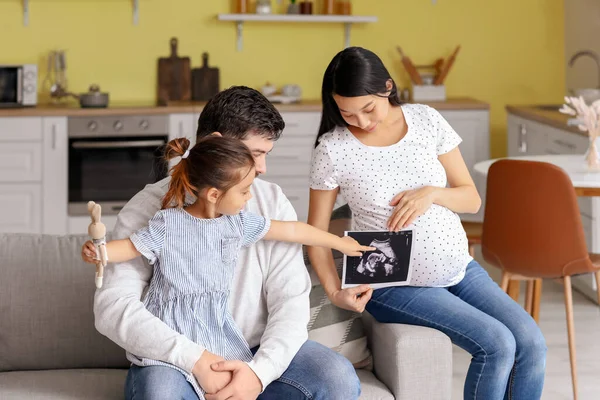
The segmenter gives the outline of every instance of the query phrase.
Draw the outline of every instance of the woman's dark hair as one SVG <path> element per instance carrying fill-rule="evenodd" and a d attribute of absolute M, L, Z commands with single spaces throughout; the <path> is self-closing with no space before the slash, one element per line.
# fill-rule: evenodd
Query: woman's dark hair
<path fill-rule="evenodd" d="M 244 143 L 237 139 L 212 135 L 202 139 L 190 149 L 187 157 L 181 158 L 180 162 L 171 168 L 171 179 L 168 191 L 163 199 L 162 208 L 177 207 L 184 207 L 186 195 L 190 194 L 197 197 L 200 190 L 209 187 L 213 187 L 225 192 L 245 178 L 255 164 L 252 153 Z M 186 138 L 178 138 L 171 141 L 166 145 L 165 156 L 167 161 L 184 155 L 190 146 L 190 141 Z"/>
<path fill-rule="evenodd" d="M 274 106 L 266 97 L 256 90 L 245 86 L 233 86 L 218 93 L 209 100 L 202 110 L 198 120 L 197 141 L 217 131 L 225 136 L 244 140 L 250 132 L 274 141 L 278 140 L 285 126 L 281 115 Z"/>
<path fill-rule="evenodd" d="M 387 92 L 387 82 L 391 80 L 392 88 L 388 97 L 390 104 L 395 105 L 401 105 L 402 103 L 399 98 L 396 85 L 382 61 L 375 53 L 360 47 L 349 47 L 336 54 L 328 66 L 323 77 L 322 90 L 322 116 L 319 130 L 315 144 L 316 148 L 321 136 L 337 127 L 343 127 L 348 125 L 343 118 L 333 97 L 334 94 L 346 97 L 355 97 L 369 95 L 380 95 Z"/>

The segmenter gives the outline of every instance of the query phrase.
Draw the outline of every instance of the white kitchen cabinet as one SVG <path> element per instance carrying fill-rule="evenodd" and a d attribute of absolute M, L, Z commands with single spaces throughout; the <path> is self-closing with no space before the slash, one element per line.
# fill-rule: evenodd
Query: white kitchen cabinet
<path fill-rule="evenodd" d="M 193 113 L 186 113 L 182 114 L 173 114 L 169 115 L 169 140 L 172 140 L 176 138 L 185 137 L 191 141 L 191 145 L 194 145 L 196 140 L 195 123 L 195 118 Z"/>
<path fill-rule="evenodd" d="M 43 151 L 43 168 L 42 191 L 43 195 L 42 210 L 42 233 L 49 234 L 68 234 L 68 228 L 68 148 L 67 117 L 48 117 L 43 119 L 43 139 L 42 143 Z"/>
<path fill-rule="evenodd" d="M 41 187 L 40 183 L 12 183 L 6 184 L 0 184 L 0 232 L 7 233 L 39 233 L 41 229 L 42 198 Z"/>
<path fill-rule="evenodd" d="M 185 137 L 190 140 L 190 148 L 196 144 L 196 136 L 194 120 L 194 113 L 185 113 L 183 114 L 173 114 L 169 115 L 169 131 L 168 135 L 169 141 L 178 138 Z M 169 169 L 178 163 L 179 159 L 169 161 Z"/>
<path fill-rule="evenodd" d="M 40 233 L 42 224 L 42 191 L 41 187 L 43 158 L 42 149 L 42 119 L 37 117 L 7 117 L 0 119 L 0 232 L 19 233 Z"/>
<path fill-rule="evenodd" d="M 42 173 L 42 147 L 41 143 L 31 142 L 0 142 L 0 182 L 40 182 Z"/>
<path fill-rule="evenodd" d="M 42 118 L 38 117 L 7 117 L 3 118 L 0 118 L 0 143 L 5 142 L 40 142 L 42 138 Z"/>
<path fill-rule="evenodd" d="M 542 155 L 547 153 L 547 138 L 548 126 L 510 114 L 509 113 L 507 123 L 507 144 L 508 156 L 511 157 L 526 155 Z"/>
<path fill-rule="evenodd" d="M 485 185 L 485 180 L 480 179 L 473 169 L 474 165 L 478 162 L 486 160 L 490 158 L 490 142 L 489 137 L 490 135 L 489 110 L 441 110 L 440 113 L 443 116 L 462 139 L 459 149 L 473 179 L 480 195 L 482 198 L 482 205 L 478 213 L 474 214 L 460 214 L 460 218 L 465 221 L 482 222 L 484 213 Z"/>
<path fill-rule="evenodd" d="M 295 210 L 299 221 L 306 222 L 308 215 L 309 193 L 309 181 L 310 165 L 314 143 L 317 134 L 321 116 L 321 112 L 283 112 L 282 116 L 286 125 L 281 137 L 276 143 L 272 151 L 267 157 L 267 173 L 261 178 L 279 185 L 284 193 L 288 198 Z"/>

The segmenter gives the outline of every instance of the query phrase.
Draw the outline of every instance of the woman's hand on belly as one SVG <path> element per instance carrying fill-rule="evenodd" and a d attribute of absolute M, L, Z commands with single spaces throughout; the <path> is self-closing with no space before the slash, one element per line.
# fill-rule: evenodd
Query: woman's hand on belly
<path fill-rule="evenodd" d="M 396 195 L 389 204 L 394 207 L 391 217 L 388 220 L 387 226 L 390 231 L 397 231 L 408 226 L 414 222 L 414 220 L 426 212 L 432 205 L 434 201 L 434 193 L 438 188 L 431 186 L 425 186 L 418 189 L 404 191 Z"/>

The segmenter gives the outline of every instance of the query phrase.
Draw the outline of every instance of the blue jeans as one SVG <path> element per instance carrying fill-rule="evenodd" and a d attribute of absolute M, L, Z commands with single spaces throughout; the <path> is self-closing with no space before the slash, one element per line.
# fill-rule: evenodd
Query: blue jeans
<path fill-rule="evenodd" d="M 488 274 L 475 260 L 467 266 L 465 278 L 455 286 L 444 288 L 406 287 L 394 287 L 375 290 L 366 308 L 379 322 L 412 324 L 434 328 L 447 334 L 453 343 L 467 351 L 473 356 L 464 387 L 464 399 L 497 400 L 503 399 L 516 400 L 535 400 L 541 398 L 545 372 L 546 348 L 545 340 L 538 326 L 519 304 L 515 302 L 490 278 Z"/>
<path fill-rule="evenodd" d="M 257 400 L 351 400 L 358 399 L 360 392 L 360 383 L 352 365 L 347 359 L 326 347 L 313 341 L 307 341 L 300 349 L 286 370 L 279 379 L 269 384 Z M 144 367 L 132 366 L 128 373 L 125 388 L 125 396 L 127 400 L 161 400 L 168 399 L 199 400 L 192 387 L 182 374 L 173 368 L 162 366 L 150 366 Z"/>

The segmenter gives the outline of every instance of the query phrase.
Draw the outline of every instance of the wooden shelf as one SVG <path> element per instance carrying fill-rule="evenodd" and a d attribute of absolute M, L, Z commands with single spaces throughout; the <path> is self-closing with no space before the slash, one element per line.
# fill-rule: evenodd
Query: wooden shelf
<path fill-rule="evenodd" d="M 30 8 L 29 4 L 30 0 L 22 0 L 23 16 L 23 26 L 29 26 L 29 20 Z M 128 0 L 132 2 L 133 22 L 134 25 L 138 25 L 139 19 L 139 0 Z"/>
<path fill-rule="evenodd" d="M 237 28 L 237 50 L 241 51 L 243 47 L 243 26 L 244 22 L 273 22 L 306 23 L 341 23 L 345 25 L 344 43 L 344 47 L 350 47 L 350 35 L 351 25 L 355 23 L 374 23 L 378 21 L 377 16 L 329 15 L 314 15 L 282 14 L 218 14 L 217 17 L 219 21 L 231 21 L 236 22 Z"/>

